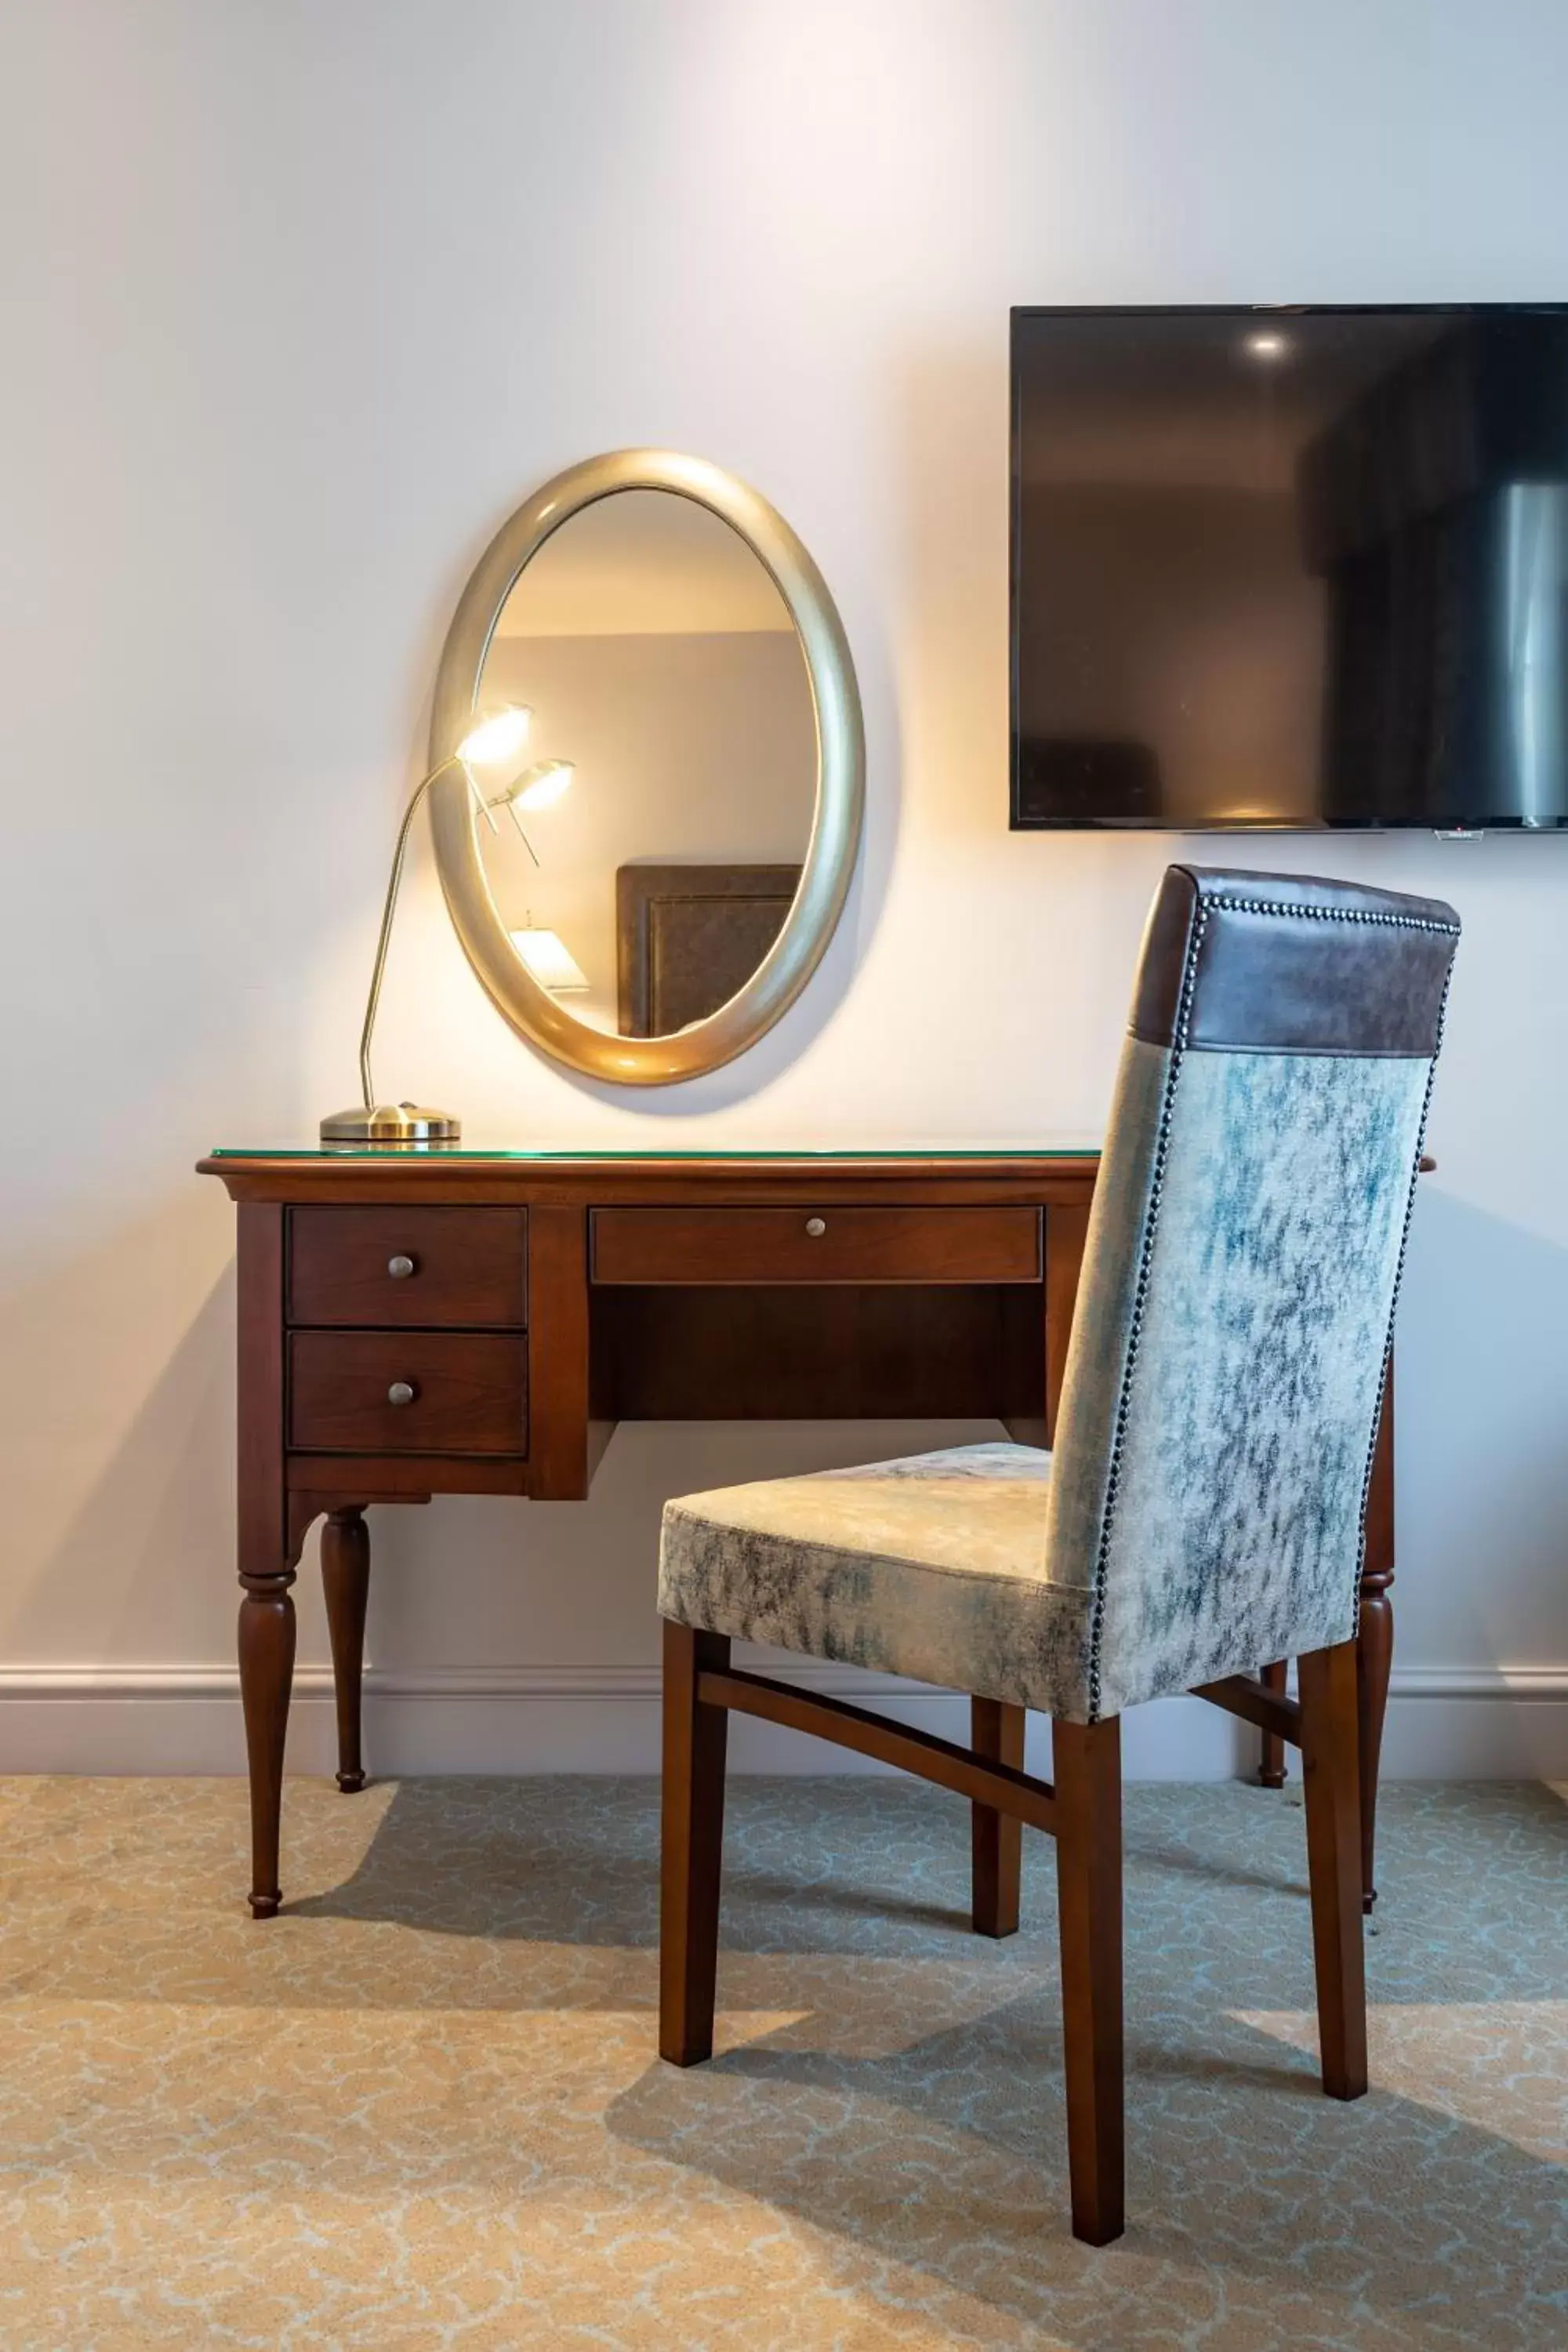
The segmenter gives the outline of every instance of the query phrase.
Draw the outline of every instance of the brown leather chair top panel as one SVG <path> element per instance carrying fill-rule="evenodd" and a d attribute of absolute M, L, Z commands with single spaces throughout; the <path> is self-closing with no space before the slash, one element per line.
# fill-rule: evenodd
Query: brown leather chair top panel
<path fill-rule="evenodd" d="M 1189 950 L 1202 922 L 1183 1039 L 1187 1048 L 1425 1058 L 1436 1052 L 1444 989 L 1459 932 L 1458 919 L 1447 904 L 1315 877 L 1272 875 L 1174 866 L 1167 869 L 1146 929 L 1131 1026 L 1135 1037 L 1165 1045 L 1175 1044 Z"/>

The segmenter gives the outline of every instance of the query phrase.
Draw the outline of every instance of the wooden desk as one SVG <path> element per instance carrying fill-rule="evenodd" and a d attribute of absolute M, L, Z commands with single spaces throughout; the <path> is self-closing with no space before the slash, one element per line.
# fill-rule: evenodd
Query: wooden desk
<path fill-rule="evenodd" d="M 364 1509 L 462 1492 L 581 1500 L 618 1419 L 996 1417 L 1022 1442 L 1047 1444 L 1053 1429 L 1098 1159 L 1094 1154 L 573 1155 L 222 1153 L 199 1164 L 225 1182 L 238 1209 L 238 1475 L 239 1664 L 250 1772 L 255 1916 L 276 1912 L 282 1769 L 295 1643 L 291 1587 L 306 1532 L 318 1517 L 336 1689 L 342 1789 L 363 1788 L 360 1685 L 370 1559 Z M 1373 1486 L 1361 1616 L 1363 1840 L 1369 1906 L 1377 1764 L 1392 1648 L 1388 1588 L 1393 1577 L 1392 1418 L 1386 1412 Z M 1277 1786 L 1283 1758 L 1266 1740 L 1262 1777 Z"/>

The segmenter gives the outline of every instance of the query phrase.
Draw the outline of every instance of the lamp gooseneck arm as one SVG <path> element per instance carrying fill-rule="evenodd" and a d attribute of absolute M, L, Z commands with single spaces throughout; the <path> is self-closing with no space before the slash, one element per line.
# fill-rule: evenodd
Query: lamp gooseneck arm
<path fill-rule="evenodd" d="M 408 838 L 415 815 L 431 784 L 448 769 L 459 763 L 458 755 L 454 752 L 426 775 L 410 798 L 399 829 L 387 890 L 360 1044 L 360 1069 L 364 1106 L 368 1112 L 375 1108 L 371 1065 L 371 1045 Z"/>

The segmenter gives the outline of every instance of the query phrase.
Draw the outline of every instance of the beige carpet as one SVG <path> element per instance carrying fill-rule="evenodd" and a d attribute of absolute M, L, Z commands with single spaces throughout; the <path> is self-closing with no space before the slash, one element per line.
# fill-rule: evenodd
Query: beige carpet
<path fill-rule="evenodd" d="M 1563 2107 L 1568 2097 L 1568 1807 L 1545 1788 L 1392 1789 L 1386 1799 L 1384 1919 L 1370 1944 L 1374 2090 L 1351 2109 L 1316 2094 L 1300 1803 L 1239 1786 L 1128 1791 L 1130 2232 L 1117 2248 L 1091 2252 L 1068 2236 L 1049 1844 L 1029 1842 L 1026 1932 L 1000 1948 L 968 1935 L 963 1809 L 914 1784 L 846 1780 L 732 1784 L 720 2060 L 683 2075 L 653 2056 L 656 1790 L 643 1780 L 438 1781 L 375 1788 L 353 1801 L 316 1781 L 289 1786 L 284 1916 L 258 1927 L 245 1916 L 245 1796 L 238 1782 L 0 1783 L 0 2340 L 7 2352 L 120 2347 L 1159 2347 L 1213 2352 L 1347 2347 L 1563 2347 L 1568 2337 Z"/>

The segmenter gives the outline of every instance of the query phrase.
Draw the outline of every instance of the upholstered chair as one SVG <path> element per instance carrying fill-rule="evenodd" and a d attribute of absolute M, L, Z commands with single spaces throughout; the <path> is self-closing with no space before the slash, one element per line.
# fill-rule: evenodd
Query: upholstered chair
<path fill-rule="evenodd" d="M 1190 1691 L 1291 1740 L 1302 1749 L 1322 2080 L 1328 2095 L 1352 2100 L 1366 2089 L 1353 1641 L 1367 1487 L 1405 1237 L 1458 922 L 1447 906 L 1314 878 L 1170 867 L 1157 894 L 1145 935 L 1088 1239 L 1053 1452 L 999 1443 L 688 1496 L 666 1507 L 658 1586 L 666 1643 L 660 2053 L 683 2066 L 712 2053 L 726 1725 L 731 1708 L 785 1723 L 913 1770 L 972 1801 L 976 1927 L 1004 1933 L 1016 1924 L 1018 1822 L 1056 1835 L 1072 2223 L 1079 2238 L 1102 2244 L 1123 2230 L 1121 1908 L 1120 1717 L 1129 1706 Z M 731 1666 L 735 1636 L 972 1693 L 973 1747 L 969 1749 Z M 1024 1709 L 1052 1717 L 1053 1785 L 1023 1770 Z M 1299 1699 L 1264 1683 L 1261 1669 L 1294 1656 Z"/>

